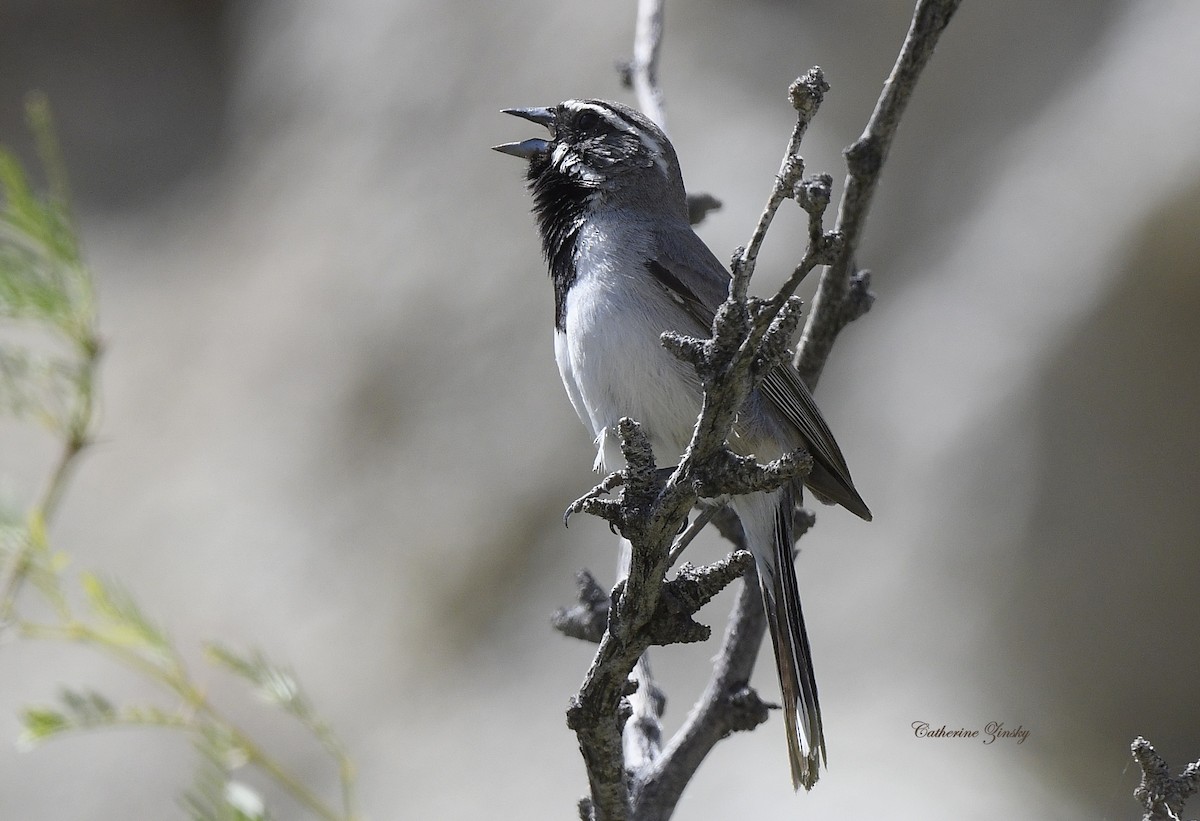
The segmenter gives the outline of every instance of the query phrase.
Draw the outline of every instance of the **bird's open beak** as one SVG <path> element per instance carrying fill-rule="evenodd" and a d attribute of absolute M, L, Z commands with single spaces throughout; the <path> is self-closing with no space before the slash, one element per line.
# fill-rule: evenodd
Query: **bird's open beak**
<path fill-rule="evenodd" d="M 493 150 L 524 159 L 529 159 L 547 152 L 549 145 L 549 141 L 538 138 L 533 138 L 522 141 L 493 146 Z M 522 108 L 504 109 L 502 113 L 517 116 L 545 126 L 553 132 L 556 122 L 556 116 L 553 109 L 542 107 Z"/>

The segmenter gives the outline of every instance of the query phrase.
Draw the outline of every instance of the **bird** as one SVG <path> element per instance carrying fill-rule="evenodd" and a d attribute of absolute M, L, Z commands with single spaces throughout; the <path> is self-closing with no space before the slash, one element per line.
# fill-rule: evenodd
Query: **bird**
<path fill-rule="evenodd" d="M 597 99 L 572 99 L 553 106 L 503 109 L 507 113 L 546 127 L 549 135 L 495 146 L 494 150 L 528 161 L 526 180 L 554 293 L 554 355 L 569 401 L 598 446 L 595 468 L 613 472 L 624 466 L 615 429 L 622 416 L 639 421 L 657 458 L 679 459 L 690 443 L 704 394 L 694 368 L 663 347 L 660 336 L 667 331 L 708 338 L 717 308 L 728 296 L 731 275 L 689 224 L 685 187 L 675 149 L 663 131 L 647 117 L 625 104 Z M 818 693 L 793 557 L 793 520 L 802 487 L 796 482 L 774 491 L 735 496 L 729 502 L 740 521 L 755 563 L 779 677 L 793 788 L 811 790 L 827 757 Z M 821 502 L 840 505 L 868 522 L 872 514 L 856 489 L 840 448 L 796 369 L 788 361 L 775 367 L 745 401 L 727 443 L 733 452 L 767 461 L 804 447 L 812 457 L 812 470 L 801 480 Z"/>

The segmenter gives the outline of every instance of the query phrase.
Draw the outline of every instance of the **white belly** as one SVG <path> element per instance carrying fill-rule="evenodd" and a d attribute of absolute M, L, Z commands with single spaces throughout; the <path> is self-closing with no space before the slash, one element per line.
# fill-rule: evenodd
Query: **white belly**
<path fill-rule="evenodd" d="M 701 401 L 701 390 L 692 368 L 675 357 L 659 343 L 662 331 L 682 329 L 683 318 L 647 274 L 620 276 L 607 269 L 604 276 L 580 277 L 566 297 L 566 332 L 555 332 L 555 352 L 559 371 L 576 412 L 596 437 L 598 466 L 612 471 L 624 467 L 614 429 L 620 418 L 627 416 L 640 422 L 649 436 L 659 465 L 675 464 L 690 440 Z M 643 308 L 648 305 L 662 306 L 663 313 L 650 313 Z"/>

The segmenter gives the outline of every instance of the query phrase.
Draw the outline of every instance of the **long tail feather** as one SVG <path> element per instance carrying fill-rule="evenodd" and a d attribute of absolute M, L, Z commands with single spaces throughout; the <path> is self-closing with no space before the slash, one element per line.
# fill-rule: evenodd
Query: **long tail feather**
<path fill-rule="evenodd" d="M 819 702 L 809 643 L 805 628 L 793 558 L 793 493 L 789 489 L 766 498 L 778 503 L 773 505 L 771 527 L 749 525 L 743 520 L 755 558 L 780 681 L 793 785 L 795 789 L 811 789 L 818 779 L 820 763 L 827 761 Z M 758 514 L 765 518 L 767 511 L 763 510 Z M 769 544 L 762 543 L 769 535 Z"/>

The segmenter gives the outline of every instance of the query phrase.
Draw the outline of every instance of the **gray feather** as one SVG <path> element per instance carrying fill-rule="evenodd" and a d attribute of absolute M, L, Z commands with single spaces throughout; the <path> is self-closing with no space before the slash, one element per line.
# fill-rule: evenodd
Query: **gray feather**
<path fill-rule="evenodd" d="M 763 381 L 760 392 L 777 418 L 785 421 L 797 434 L 814 459 L 814 469 L 804 482 L 822 502 L 839 504 L 864 519 L 871 520 L 871 513 L 855 488 L 846 462 L 834 437 L 809 391 L 792 365 L 785 363 L 774 369 Z M 696 323 L 696 333 L 706 335 L 710 333 L 716 309 L 728 294 L 730 274 L 688 225 L 673 225 L 674 230 L 659 231 L 657 253 L 648 266 L 651 274 Z"/>

